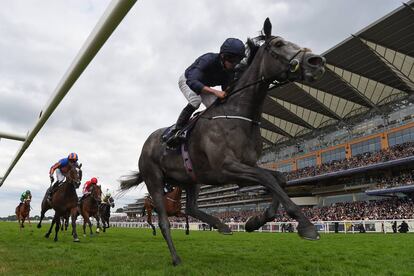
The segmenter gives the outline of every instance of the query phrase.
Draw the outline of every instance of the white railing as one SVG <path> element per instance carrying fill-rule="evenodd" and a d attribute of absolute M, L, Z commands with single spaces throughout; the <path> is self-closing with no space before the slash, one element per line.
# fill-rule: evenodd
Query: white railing
<path fill-rule="evenodd" d="M 367 220 L 333 221 L 323 221 L 313 222 L 317 229 L 321 233 L 358 233 L 362 230 L 361 225 L 366 233 L 393 233 L 392 224 L 396 221 L 397 223 L 397 228 L 404 221 L 409 225 L 409 232 L 414 232 L 414 219 L 398 219 L 400 220 Z M 257 231 L 259 232 L 296 232 L 297 222 L 273 222 L 266 224 Z M 150 228 L 149 224 L 145 222 L 110 222 L 110 227 L 137 228 Z M 190 230 L 203 231 L 207 231 L 211 229 L 207 224 L 201 223 L 189 223 Z M 233 232 L 245 232 L 245 223 L 227 223 Z M 185 223 L 171 222 L 171 229 L 185 229 Z M 154 221 L 154 225 L 158 228 L 158 224 Z"/>

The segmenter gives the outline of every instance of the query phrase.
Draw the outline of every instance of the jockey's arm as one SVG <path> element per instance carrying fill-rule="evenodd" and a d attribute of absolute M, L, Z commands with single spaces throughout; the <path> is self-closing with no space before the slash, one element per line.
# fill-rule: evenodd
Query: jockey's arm
<path fill-rule="evenodd" d="M 204 86 L 202 90 L 203 93 L 206 93 L 215 95 L 217 97 L 222 99 L 223 98 L 226 96 L 226 92 L 219 90 L 206 86 Z"/>
<path fill-rule="evenodd" d="M 53 176 L 54 173 L 56 169 L 58 169 L 61 165 L 60 161 L 56 163 L 50 168 L 49 175 L 52 176 Z"/>

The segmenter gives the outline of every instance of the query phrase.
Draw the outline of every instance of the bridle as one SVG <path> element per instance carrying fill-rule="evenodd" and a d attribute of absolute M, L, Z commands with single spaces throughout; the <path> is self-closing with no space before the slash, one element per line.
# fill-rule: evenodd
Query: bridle
<path fill-rule="evenodd" d="M 257 80 L 247 84 L 237 89 L 233 90 L 226 96 L 225 100 L 234 95 L 241 92 L 247 88 L 258 84 L 262 84 L 273 85 L 273 87 L 279 87 L 287 83 L 292 82 L 294 74 L 303 74 L 301 69 L 301 65 L 304 61 L 305 53 L 309 51 L 305 48 L 301 48 L 288 59 L 288 69 L 284 72 L 287 78 L 283 80 L 277 80 L 275 76 L 268 77 L 262 76 Z M 237 119 L 246 121 L 250 122 L 255 125 L 260 125 L 260 121 L 252 120 L 252 119 L 241 116 L 220 115 L 220 116 L 207 117 L 207 119 L 213 120 L 218 119 Z M 273 50 L 271 42 L 276 39 L 280 39 L 279 35 L 271 38 L 265 42 L 264 50 L 268 52 L 274 59 L 279 60 L 279 54 Z M 203 113 L 213 106 L 220 102 L 218 98 L 215 102 L 204 110 Z"/>
<path fill-rule="evenodd" d="M 291 81 L 291 77 L 293 73 L 298 73 L 298 72 L 302 73 L 301 66 L 303 64 L 305 53 L 309 51 L 305 48 L 301 48 L 288 59 L 289 67 L 285 72 L 287 78 L 283 80 L 277 80 L 275 76 L 268 77 L 262 76 L 257 80 L 252 82 L 232 91 L 228 94 L 227 98 L 232 96 L 249 87 L 257 84 L 262 83 L 272 84 L 277 87 L 279 87 Z M 276 39 L 280 39 L 280 37 L 276 36 L 265 42 L 264 48 L 274 59 L 279 60 L 279 54 L 275 51 L 272 48 L 271 42 Z M 301 54 L 300 58 L 297 57 Z"/>

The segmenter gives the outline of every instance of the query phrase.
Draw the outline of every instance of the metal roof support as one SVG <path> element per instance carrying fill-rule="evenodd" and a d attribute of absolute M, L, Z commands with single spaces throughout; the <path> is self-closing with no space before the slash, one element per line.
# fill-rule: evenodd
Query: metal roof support
<path fill-rule="evenodd" d="M 13 133 L 1 132 L 0 130 L 0 139 L 2 138 L 9 139 L 13 140 L 24 141 L 26 140 L 26 136 L 25 135 L 11 134 Z"/>
<path fill-rule="evenodd" d="M 361 43 L 365 47 L 374 54 L 382 59 L 383 62 L 389 67 L 393 69 L 402 75 L 403 77 L 400 76 L 394 72 L 393 72 L 395 76 L 403 82 L 410 88 L 414 85 L 412 81 L 410 80 L 409 76 L 406 75 L 400 70 L 396 67 L 384 57 L 382 56 L 362 41 L 360 37 L 355 35 L 351 35 L 354 37 L 358 39 Z M 406 93 L 410 93 L 410 94 L 414 92 L 411 88 L 409 91 L 405 90 L 400 90 Z M 383 46 L 382 47 L 386 48 L 386 47 L 380 44 L 376 44 L 379 45 Z M 395 50 L 394 50 L 392 51 L 399 52 Z"/>
<path fill-rule="evenodd" d="M 119 24 L 136 2 L 136 0 L 112 0 L 108 7 L 93 30 L 56 88 L 53 95 L 45 107 L 41 112 L 37 122 L 33 128 L 29 133 L 22 146 L 11 163 L 5 174 L 1 179 L 0 186 L 1 187 L 9 174 L 45 123 L 76 81 L 86 68 Z"/>
<path fill-rule="evenodd" d="M 355 88 L 347 81 L 341 76 L 338 74 L 337 74 L 327 67 L 326 66 L 326 70 L 328 70 L 332 72 L 337 75 L 340 80 L 347 86 L 361 99 L 365 102 L 372 108 L 378 110 L 378 106 L 374 103 L 367 97 L 361 92 Z M 342 67 L 337 67 L 340 68 Z M 351 73 L 353 73 L 352 71 Z"/>

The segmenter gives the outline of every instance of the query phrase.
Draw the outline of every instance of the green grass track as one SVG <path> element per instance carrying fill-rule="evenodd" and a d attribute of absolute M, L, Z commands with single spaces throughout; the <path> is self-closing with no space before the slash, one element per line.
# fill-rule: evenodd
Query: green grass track
<path fill-rule="evenodd" d="M 321 240 L 315 242 L 303 240 L 293 233 L 235 233 L 230 236 L 221 235 L 216 232 L 207 232 L 192 231 L 188 237 L 180 229 L 172 232 L 176 248 L 183 262 L 179 267 L 173 267 L 166 244 L 157 228 L 157 236 L 153 237 L 149 229 L 111 228 L 106 232 L 92 237 L 80 235 L 81 243 L 73 243 L 69 232 L 60 232 L 59 241 L 55 243 L 52 234 L 50 240 L 43 237 L 49 225 L 45 224 L 40 230 L 33 225 L 19 231 L 17 223 L 0 222 L 0 275 L 254 275 L 414 275 L 414 234 L 327 234 L 321 236 Z"/>

